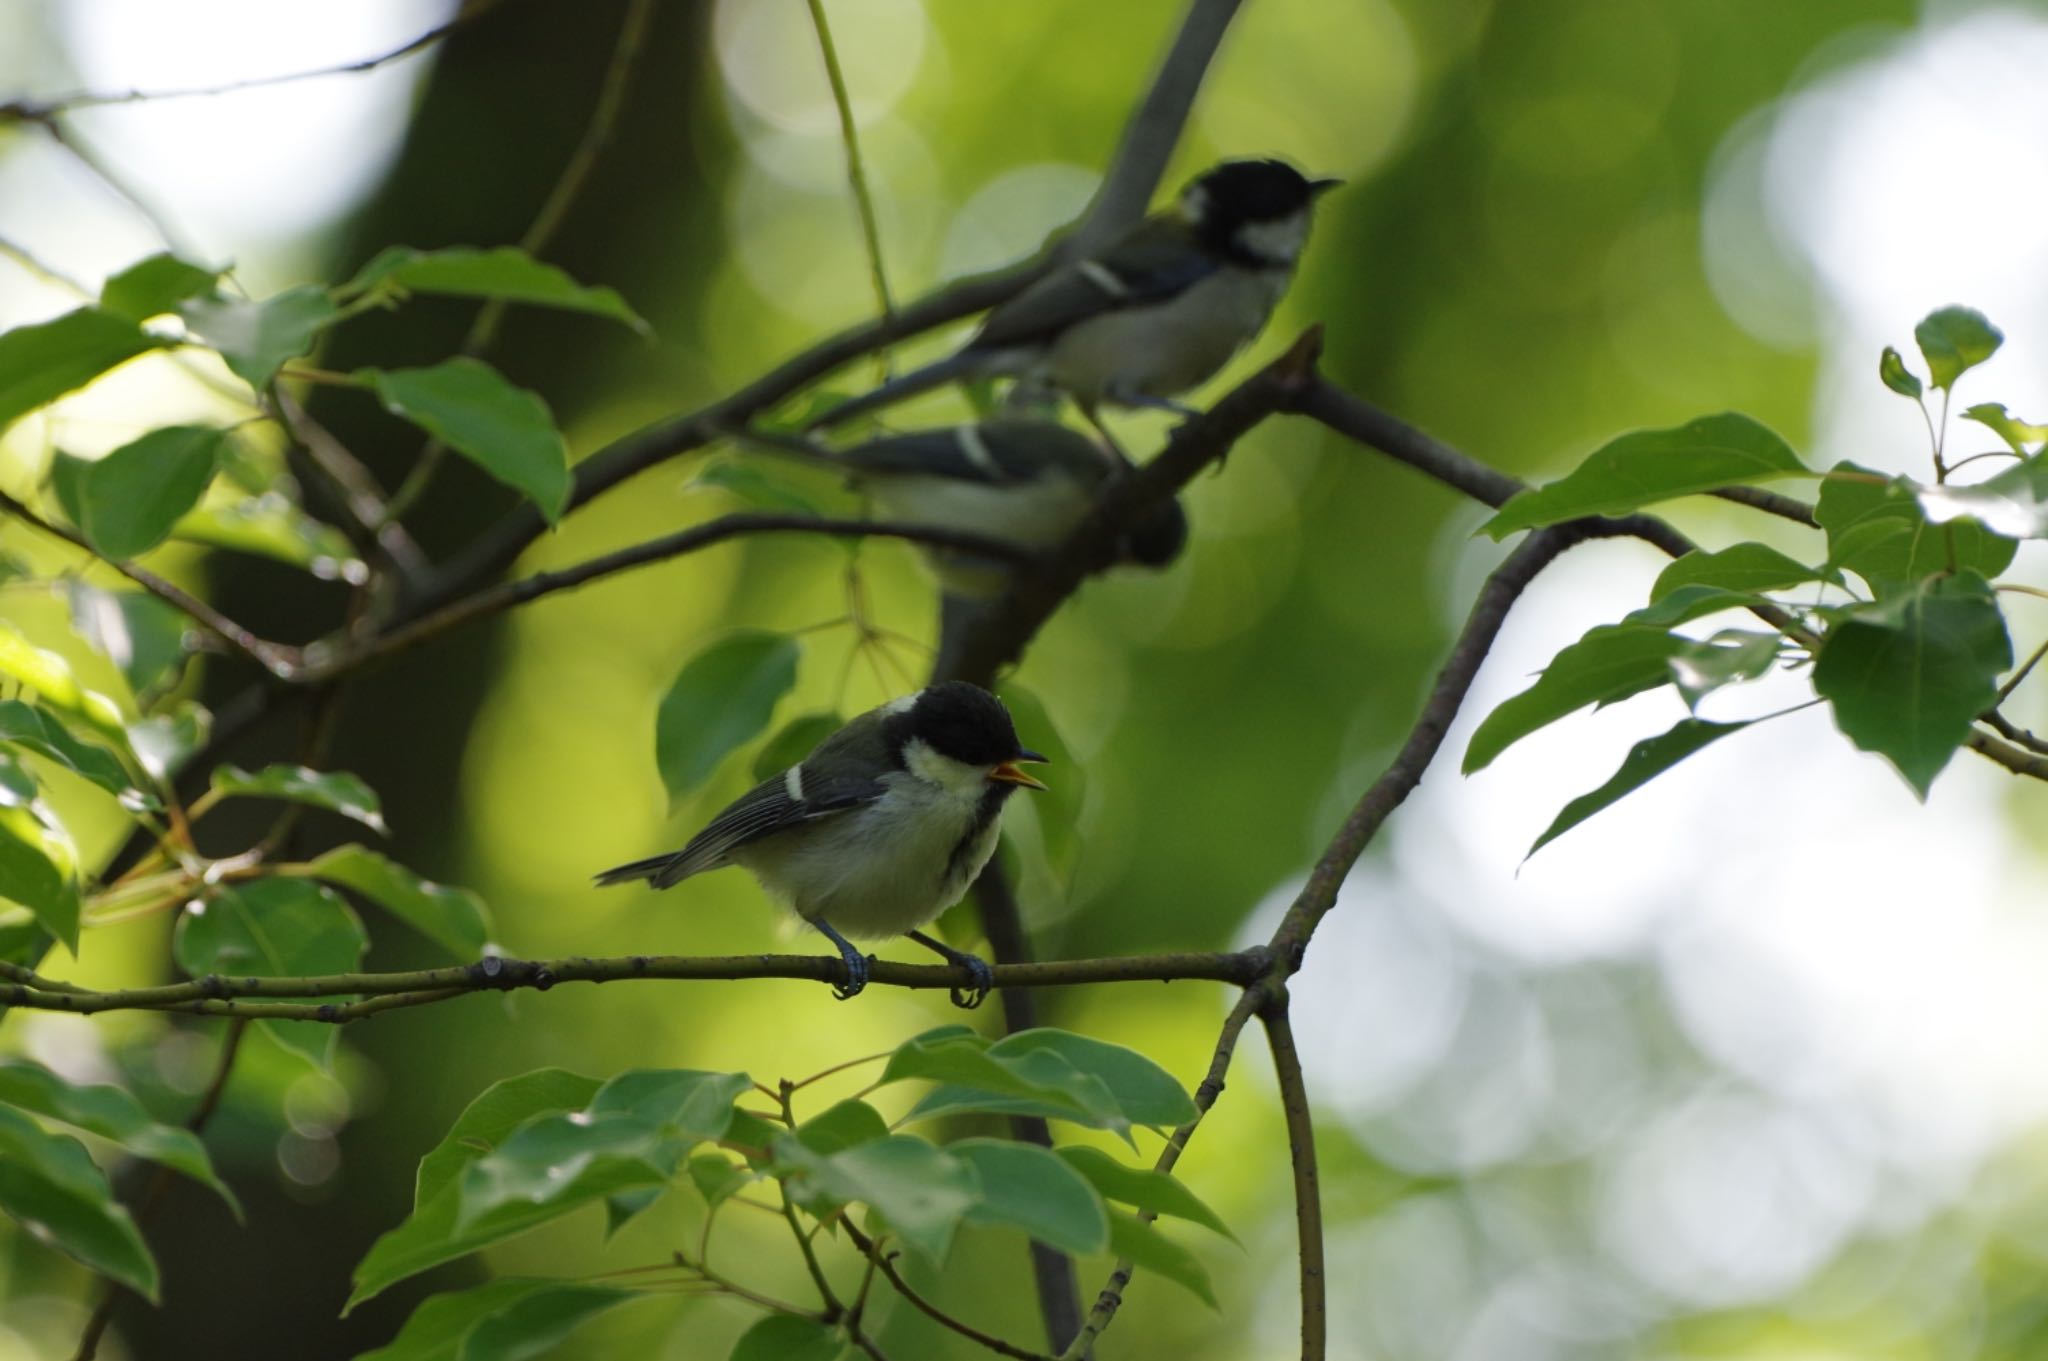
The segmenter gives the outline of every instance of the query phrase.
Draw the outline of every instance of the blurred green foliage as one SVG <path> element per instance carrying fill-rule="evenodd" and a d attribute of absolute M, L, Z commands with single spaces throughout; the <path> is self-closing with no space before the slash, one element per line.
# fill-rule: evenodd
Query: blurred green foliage
<path fill-rule="evenodd" d="M 1914 10 L 1890 0 L 1473 3 L 1247 0 L 1168 176 L 1171 185 L 1222 155 L 1281 154 L 1350 185 L 1326 203 L 1301 277 L 1268 332 L 1217 389 L 1320 320 L 1330 377 L 1497 467 L 1552 475 L 1620 432 L 1738 408 L 1807 449 L 1816 361 L 1745 333 L 1717 301 L 1701 259 L 1704 186 L 1738 126 Z M 1270 422 L 1188 492 L 1194 549 L 1171 573 L 1097 581 L 1046 630 L 1015 680 L 1086 780 L 1072 827 L 1038 827 L 1025 908 L 1043 957 L 1224 947 L 1303 869 L 1409 722 L 1469 593 L 1476 508 L 1303 422 Z M 656 763 L 661 695 L 708 640 L 739 629 L 800 633 L 793 683 L 771 685 L 769 727 L 858 711 L 909 687 L 923 654 L 844 623 L 851 553 L 863 621 L 928 640 L 931 589 L 909 548 L 787 539 L 741 544 L 617 577 L 438 642 L 354 683 L 332 722 L 330 761 L 380 791 L 395 861 L 482 894 L 496 946 L 525 957 L 778 949 L 778 919 L 744 875 L 711 876 L 665 898 L 587 889 L 592 870 L 675 843 L 756 778 L 754 747 L 718 743 Z M 202 1184 L 179 1184 L 146 1235 L 163 1267 L 161 1311 L 124 1306 L 115 1325 L 129 1356 L 351 1356 L 389 1341 L 422 1295 L 483 1280 L 475 1260 L 402 1284 L 338 1321 L 353 1266 L 410 1208 L 415 1164 L 493 1082 L 552 1065 L 601 1082 L 631 1068 L 693 1068 L 795 1078 L 898 1043 L 944 1018 L 939 996 L 874 990 L 844 1007 L 813 983 L 775 982 L 592 988 L 463 1000 L 352 1026 L 330 1073 L 253 1032 L 206 1143 L 248 1211 L 240 1227 Z M 1495 1162 L 1409 1148 L 1363 1117 L 1322 1126 L 1341 1351 L 1355 1357 L 2030 1357 L 2040 1350 L 2041 1151 L 2022 1142 L 1904 1229 L 1852 1234 L 1772 1295 L 1660 1277 L 1619 1250 L 1589 1209 L 1622 1120 Z M 551 407 L 574 453 L 728 390 L 873 306 L 826 87 L 801 7 L 736 1 L 662 7 L 616 136 L 550 255 L 589 313 L 514 312 L 491 361 Z M 897 296 L 1027 253 L 1081 207 L 1178 15 L 1175 3 L 836 1 L 834 13 Z M 440 52 L 382 190 L 318 243 L 306 278 L 392 279 L 422 295 L 333 331 L 314 359 L 331 372 L 436 364 L 455 348 L 473 307 L 386 251 L 516 240 L 571 147 L 599 84 L 620 7 L 509 3 Z M 1279 1110 L 1250 1052 L 1178 1172 L 1246 1245 L 1185 1233 L 1221 1303 L 1211 1315 L 1156 1278 L 1133 1289 L 1103 1355 L 1202 1359 L 1285 1354 L 1292 1326 L 1291 1221 Z M 1464 1018 L 1548 1035 L 1566 1084 L 1649 1123 L 1647 1092 L 1703 1093 L 1671 1122 L 1757 1099 L 1700 1050 L 1644 959 L 1504 977 L 1509 966 L 1468 941 L 1445 944 L 1488 978 Z M 201 274 L 133 271 L 66 334 L 102 358 L 137 348 L 135 319 L 172 307 L 258 378 L 309 346 L 331 303 L 289 289 L 267 324 Z M 95 1022 L 12 1014 L 0 1041 L 121 1079 L 156 1120 L 180 1119 L 211 1074 L 217 1026 L 126 1014 Z M 151 558 L 267 637 L 307 638 L 334 615 L 341 587 L 184 543 L 188 521 L 96 522 L 77 523 Z M 522 572 L 563 565 L 749 504 L 756 491 L 697 462 L 663 466 L 569 518 L 525 555 Z M 1048 1021 L 1136 1048 L 1191 1085 L 1209 1055 L 1223 990 L 1186 983 L 1048 995 Z M 591 1274 L 660 1260 L 702 1222 L 678 1196 L 602 1234 L 596 1207 L 488 1250 L 492 1276 Z M 944 1269 L 906 1259 L 911 1283 L 1001 1336 L 1038 1336 L 1015 1228 L 967 1226 Z M 83 1274 L 11 1230 L 0 1235 L 0 1354 L 63 1355 L 76 1339 Z M 729 1302 L 677 1298 L 605 1314 L 556 1355 L 721 1356 L 755 1319 Z M 78 635 L 70 602 L 0 579 L 7 633 L 51 650 L 130 718 L 156 677 Z M 429 553 L 446 554 L 543 481 L 486 465 L 447 467 L 407 521 Z M 421 435 L 353 393 L 316 394 L 313 412 L 395 486 L 417 458 Z M 209 501 L 190 515 L 267 526 L 266 553 L 348 578 L 346 545 L 253 494 Z M 125 784 L 121 769 L 56 752 L 49 794 L 91 865 L 111 855 L 122 825 L 84 782 Z M 99 927 L 71 977 L 107 986 L 169 972 L 162 915 Z M 720 1251 L 781 1297 L 809 1288 L 776 1223 L 722 1222 Z M 891 1356 L 980 1354 L 903 1307 L 877 1325 Z M 480 919 L 407 878 L 391 910 L 469 941 Z M 373 919 L 367 968 L 438 964 L 445 951 Z M 2 559 L 51 576 L 63 551 L 9 525 Z M 291 754 L 289 716 L 258 727 L 238 754 L 254 769 Z M 1428 1079 L 1487 1123 L 1485 1080 L 1446 1063 Z M 262 833 L 272 812 L 233 804 L 208 829 L 228 849 Z M 276 475 L 279 442 L 248 430 L 219 456 Z M 219 702 L 239 663 L 205 657 L 181 693 Z M 516 1300 L 559 1321 L 608 1305 L 596 1292 Z M 1559 1313 L 1487 1335 L 1524 1286 Z M 292 834 L 306 860 L 353 834 L 316 816 Z M 80 507 L 121 481 L 118 451 L 71 487 Z M 785 479 L 805 503 L 844 504 L 829 478 L 796 470 Z M 1166 427 L 1142 416 L 1119 424 L 1139 449 Z M 422 421 L 470 458 L 496 446 Z M 903 348 L 899 366 L 955 342 L 940 335 Z M 45 450 L 8 447 L 6 483 Z M 934 418 L 965 409 L 949 395 L 916 408 Z M 605 321 L 643 315 L 654 341 Z"/>

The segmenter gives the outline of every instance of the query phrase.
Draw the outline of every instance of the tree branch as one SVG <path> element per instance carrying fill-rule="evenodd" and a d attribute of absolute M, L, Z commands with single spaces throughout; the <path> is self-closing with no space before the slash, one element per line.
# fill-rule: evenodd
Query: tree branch
<path fill-rule="evenodd" d="M 1297 1221 L 1301 1309 L 1301 1361 L 1324 1361 L 1327 1343 L 1327 1307 L 1324 1244 L 1319 1182 L 1311 1112 L 1302 1067 L 1291 1029 L 1286 990 L 1271 990 L 1259 1011 L 1273 1059 L 1287 1127 Z"/>
<path fill-rule="evenodd" d="M 998 1355 L 1017 1361 L 1053 1361 L 1048 1355 L 1029 1351 L 979 1330 L 947 1313 L 920 1294 L 904 1280 L 893 1264 L 893 1255 L 880 1252 L 878 1243 L 863 1232 L 849 1220 L 842 1219 L 839 1226 L 856 1248 L 869 1258 L 902 1298 L 928 1317 L 957 1334 Z"/>
<path fill-rule="evenodd" d="M 19 120 L 44 124 L 72 110 L 140 102 L 216 96 L 252 89 L 337 75 L 365 72 L 403 58 L 450 35 L 492 9 L 499 0 L 468 0 L 453 18 L 396 49 L 374 57 L 331 67 L 250 78 L 210 86 L 148 91 L 134 89 L 111 93 L 77 91 L 48 100 L 19 99 L 0 105 L 0 125 Z"/>
<path fill-rule="evenodd" d="M 795 533 L 895 538 L 932 547 L 952 549 L 1008 562 L 1028 561 L 1029 553 L 1011 541 L 926 524 L 858 519 L 836 519 L 798 513 L 737 512 L 660 538 L 615 551 L 566 568 L 540 572 L 455 599 L 432 612 L 334 654 L 330 659 L 312 664 L 290 679 L 316 684 L 436 637 L 458 626 L 566 590 L 572 589 L 626 570 L 678 557 L 731 539 L 762 534 Z"/>
<path fill-rule="evenodd" d="M 1115 157 L 1080 227 L 1073 233 L 1063 248 L 1071 256 L 1091 253 L 1142 218 L 1160 182 L 1212 60 L 1242 0 L 1191 0 L 1172 44 L 1139 107 L 1125 125 Z"/>
<path fill-rule="evenodd" d="M 118 1010 L 150 1010 L 341 1023 L 386 1010 L 426 1004 L 469 993 L 534 989 L 544 991 L 562 983 L 640 980 L 694 981 L 781 978 L 836 983 L 843 980 L 845 966 L 838 956 L 764 955 L 571 957 L 535 961 L 493 956 L 472 964 L 411 971 L 300 976 L 205 976 L 187 982 L 126 989 L 99 990 L 40 976 L 18 965 L 0 963 L 0 1004 L 89 1015 Z M 994 987 L 1008 989 L 1134 981 L 1162 982 L 1204 980 L 1248 985 L 1265 971 L 1269 958 L 1263 948 L 1227 953 L 1189 952 L 994 966 Z M 972 980 L 962 968 L 875 960 L 871 966 L 870 983 L 925 990 L 970 987 Z M 363 999 L 344 1003 L 263 1001 L 347 996 Z"/>

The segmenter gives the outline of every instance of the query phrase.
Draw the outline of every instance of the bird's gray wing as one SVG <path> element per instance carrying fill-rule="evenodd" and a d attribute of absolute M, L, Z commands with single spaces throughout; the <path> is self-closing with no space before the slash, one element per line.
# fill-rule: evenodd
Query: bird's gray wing
<path fill-rule="evenodd" d="M 872 713 L 860 716 L 837 731 L 794 768 L 771 776 L 730 804 L 679 851 L 616 867 L 597 876 L 597 883 L 607 885 L 645 879 L 664 889 L 694 874 L 721 866 L 732 851 L 762 838 L 872 802 L 887 791 L 878 776 L 889 768 L 878 717 Z"/>
<path fill-rule="evenodd" d="M 1173 217 L 1154 217 L 1140 224 L 1133 232 L 1098 255 L 1060 267 L 991 312 L 965 352 L 990 351 L 1039 342 L 1090 316 L 1167 299 L 1223 267 L 1224 260 L 1195 241 L 1185 224 Z"/>
<path fill-rule="evenodd" d="M 994 485 L 1011 485 L 1034 480 L 1053 468 L 1087 485 L 1100 481 L 1116 469 L 1109 457 L 1085 435 L 1057 422 L 1021 419 L 997 419 L 976 424 L 922 430 L 870 440 L 840 452 L 839 459 L 861 473 L 889 475 L 923 475 Z"/>

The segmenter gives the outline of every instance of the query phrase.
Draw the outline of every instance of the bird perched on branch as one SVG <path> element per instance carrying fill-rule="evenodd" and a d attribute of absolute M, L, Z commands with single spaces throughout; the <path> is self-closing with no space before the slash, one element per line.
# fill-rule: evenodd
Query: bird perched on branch
<path fill-rule="evenodd" d="M 1041 552 L 1056 547 L 1074 532 L 1105 482 L 1132 470 L 1128 462 L 1078 431 L 1050 419 L 1002 417 L 981 422 L 906 432 L 870 440 L 830 455 L 856 487 L 871 494 L 884 518 L 964 530 Z M 1178 499 L 1168 499 L 1152 510 L 1119 545 L 1121 558 L 1156 569 L 1170 564 L 1185 546 L 1189 526 Z M 928 553 L 947 593 L 979 598 L 993 594 L 1005 581 L 1007 567 L 956 549 Z"/>
<path fill-rule="evenodd" d="M 833 426 L 953 380 L 979 376 L 1007 376 L 1064 390 L 1095 424 L 1100 404 L 1186 410 L 1169 400 L 1209 379 L 1263 327 L 1290 281 L 1307 236 L 1314 200 L 1340 181 L 1307 178 L 1281 160 L 1223 161 L 1187 185 L 1174 209 L 1149 217 L 1099 254 L 1062 265 L 990 312 L 976 336 L 957 354 L 892 380 L 817 417 L 811 429 Z"/>
<path fill-rule="evenodd" d="M 1007 710 L 994 696 L 974 685 L 953 680 L 931 686 L 855 717 L 826 739 L 798 764 L 766 780 L 728 806 L 679 851 L 615 867 L 595 877 L 600 886 L 646 880 L 659 890 L 701 872 L 735 864 L 750 870 L 765 889 L 838 946 L 847 976 L 834 994 L 844 1000 L 863 990 L 870 962 L 848 939 L 906 935 L 968 970 L 974 985 L 952 999 L 966 1008 L 978 1005 L 994 982 L 988 964 L 917 930 L 959 899 L 996 849 L 1001 809 L 1017 787 L 1046 788 L 1019 766 L 1047 760 L 1021 745 Z"/>

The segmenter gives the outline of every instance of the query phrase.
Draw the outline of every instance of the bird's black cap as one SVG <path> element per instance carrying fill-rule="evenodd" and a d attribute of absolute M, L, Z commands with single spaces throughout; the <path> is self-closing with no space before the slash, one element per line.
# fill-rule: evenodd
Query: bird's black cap
<path fill-rule="evenodd" d="M 918 737 L 940 754 L 969 765 L 996 765 L 1017 760 L 1044 760 L 1021 746 L 1010 714 L 995 696 L 971 683 L 950 680 L 925 688 L 906 712 L 894 716 L 891 723 L 898 726 L 894 735 L 899 743 Z"/>
<path fill-rule="evenodd" d="M 1303 208 L 1318 194 L 1340 183 L 1333 179 L 1310 180 L 1289 164 L 1275 159 L 1254 159 L 1222 162 L 1200 175 L 1190 187 L 1202 189 L 1207 212 L 1234 223 L 1273 221 L 1287 217 Z"/>

